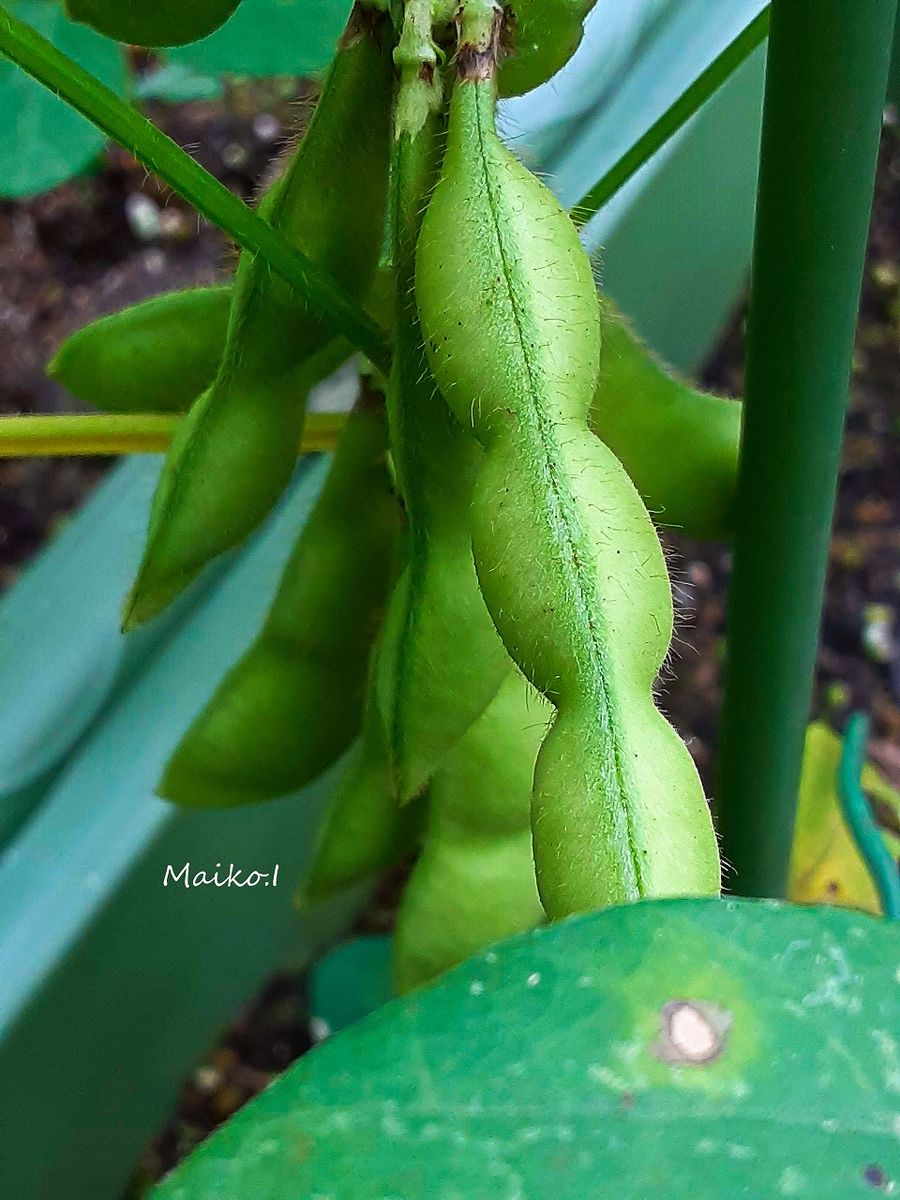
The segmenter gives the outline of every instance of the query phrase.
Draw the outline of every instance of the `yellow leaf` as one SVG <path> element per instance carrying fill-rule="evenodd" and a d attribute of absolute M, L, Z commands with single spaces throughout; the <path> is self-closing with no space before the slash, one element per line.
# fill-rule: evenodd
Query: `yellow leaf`
<path fill-rule="evenodd" d="M 842 739 L 823 723 L 812 723 L 807 731 L 789 880 L 789 900 L 798 903 L 828 904 L 880 914 L 881 909 L 876 890 L 866 866 L 845 824 L 836 792 L 838 770 L 842 749 Z M 867 764 L 861 777 L 864 790 L 875 796 L 900 820 L 900 792 L 893 790 L 871 764 Z M 900 854 L 900 839 L 884 830 L 885 841 L 895 860 Z"/>

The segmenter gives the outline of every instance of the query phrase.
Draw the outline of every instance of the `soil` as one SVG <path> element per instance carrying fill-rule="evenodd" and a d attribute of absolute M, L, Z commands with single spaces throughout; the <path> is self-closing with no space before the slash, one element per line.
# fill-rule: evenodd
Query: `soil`
<path fill-rule="evenodd" d="M 853 383 L 814 695 L 814 711 L 839 728 L 852 708 L 868 710 L 874 721 L 873 755 L 900 785 L 900 373 L 900 139 L 889 129 L 883 138 Z M 127 154 L 110 149 L 94 174 L 25 203 L 0 203 L 0 413 L 70 411 L 72 401 L 44 376 L 43 367 L 64 336 L 93 317 L 165 290 L 209 281 L 221 274 L 230 256 L 219 234 L 162 191 Z M 177 1111 L 144 1156 L 128 1196 L 138 1195 L 311 1044 L 303 980 L 277 977 L 238 1019 L 185 1084 Z M 710 787 L 724 637 L 724 592 L 729 566 L 729 550 L 665 535 L 674 552 L 680 614 L 677 654 L 663 704 L 689 743 Z M 297 119 L 295 100 L 309 96 L 302 87 L 287 96 L 260 87 L 233 91 L 224 105 L 190 104 L 153 113 L 181 144 L 195 148 L 202 163 L 241 195 L 248 197 Z M 99 459 L 0 460 L 0 588 L 13 582 L 25 562 L 101 478 L 109 463 Z M 706 386 L 738 396 L 742 392 L 743 308 L 739 309 L 701 377 Z M 360 928 L 388 928 L 396 880 L 391 880 Z"/>
<path fill-rule="evenodd" d="M 26 202 L 0 202 L 0 416 L 16 413 L 58 413 L 77 409 L 71 397 L 45 375 L 44 367 L 67 335 L 97 317 L 158 293 L 211 282 L 228 270 L 235 256 L 220 234 L 158 183 L 126 152 L 111 146 L 93 173 Z M 251 197 L 289 139 L 288 132 L 302 126 L 313 93 L 308 85 L 274 81 L 230 90 L 225 104 L 199 103 L 149 109 L 149 114 L 180 144 L 192 150 L 203 165 L 245 199 Z M 0 460 L 0 590 L 12 583 L 26 561 L 108 470 L 109 459 Z"/>

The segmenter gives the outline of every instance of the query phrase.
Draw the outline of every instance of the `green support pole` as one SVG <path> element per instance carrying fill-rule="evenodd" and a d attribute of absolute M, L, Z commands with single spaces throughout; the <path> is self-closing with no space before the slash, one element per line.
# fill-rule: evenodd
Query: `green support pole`
<path fill-rule="evenodd" d="M 745 418 L 729 610 L 725 695 L 721 722 L 716 804 L 729 890 L 748 896 L 783 896 L 786 885 L 805 730 L 807 721 L 876 162 L 897 0 L 772 0 L 759 188 L 748 324 Z"/>

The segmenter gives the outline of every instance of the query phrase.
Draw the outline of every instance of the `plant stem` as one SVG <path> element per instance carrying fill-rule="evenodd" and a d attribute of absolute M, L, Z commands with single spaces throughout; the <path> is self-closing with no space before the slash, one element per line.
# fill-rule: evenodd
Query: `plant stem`
<path fill-rule="evenodd" d="M 677 132 L 729 78 L 764 40 L 769 30 L 769 9 L 768 5 L 694 81 L 669 108 L 606 173 L 571 210 L 572 217 L 579 226 L 586 224 L 671 137 Z"/>
<path fill-rule="evenodd" d="M 45 87 L 59 96 L 124 148 L 244 248 L 259 255 L 342 334 L 384 372 L 390 368 L 390 351 L 382 331 L 326 273 L 316 266 L 159 129 L 29 26 L 0 6 L 0 51 Z"/>
<path fill-rule="evenodd" d="M 165 452 L 169 447 L 181 417 L 158 414 L 77 414 L 56 416 L 32 415 L 0 418 L 0 458 L 50 456 L 107 456 Z M 299 449 L 300 454 L 333 450 L 348 416 L 342 413 L 313 413 L 308 415 Z"/>
<path fill-rule="evenodd" d="M 732 889 L 747 896 L 782 896 L 785 890 L 821 611 L 830 532 L 896 0 L 772 0 L 760 177 L 749 311 L 744 422 L 728 625 L 728 648 L 716 795 L 724 858 L 733 868 Z"/>

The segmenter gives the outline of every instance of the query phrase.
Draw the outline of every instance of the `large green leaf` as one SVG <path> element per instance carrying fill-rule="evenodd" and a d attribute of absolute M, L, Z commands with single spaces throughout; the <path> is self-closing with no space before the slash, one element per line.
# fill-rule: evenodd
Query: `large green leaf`
<path fill-rule="evenodd" d="M 315 75 L 324 71 L 334 55 L 336 42 L 344 27 L 351 5 L 350 0 L 244 0 L 234 16 L 217 32 L 197 43 L 172 50 L 168 57 L 209 75 L 230 74 L 253 76 L 290 75 Z"/>
<path fill-rule="evenodd" d="M 900 1182 L 897 1104 L 900 1076 L 897 989 L 900 936 L 896 926 L 839 910 L 789 908 L 759 901 L 650 901 L 578 919 L 515 939 L 454 971 L 430 989 L 388 1005 L 311 1053 L 216 1135 L 154 1193 L 155 1200 L 286 1200 L 317 1196 L 338 1200 L 468 1200 L 522 1197 L 561 1200 L 723 1200 L 727 1197 L 872 1197 Z"/>
<path fill-rule="evenodd" d="M 63 0 L 64 7 L 72 19 L 92 26 L 105 35 L 122 42 L 145 46 L 169 46 L 193 42 L 208 35 L 221 26 L 235 10 L 241 0 Z"/>
<path fill-rule="evenodd" d="M 60 184 L 85 168 L 102 150 L 105 137 L 80 115 L 6 59 L 0 56 L 0 110 L 5 114 L 0 126 L 0 197 L 19 198 L 39 193 Z M 8 6 L 13 13 L 28 23 L 120 95 L 124 94 L 125 78 L 124 65 L 119 48 L 90 29 L 68 21 L 58 6 L 45 0 L 11 0 Z"/>

